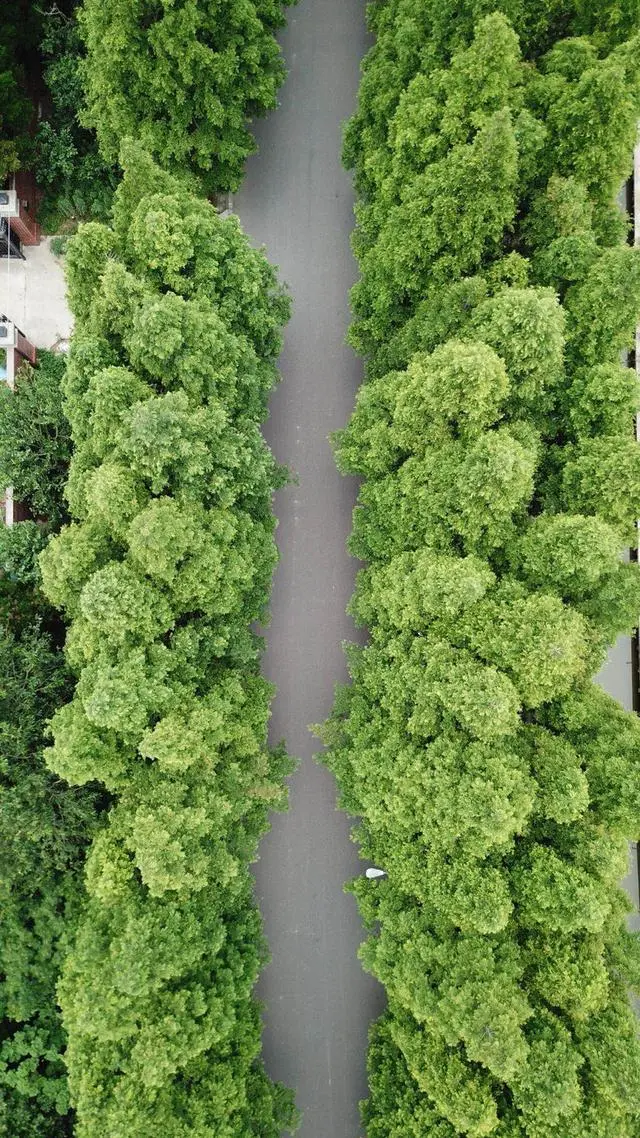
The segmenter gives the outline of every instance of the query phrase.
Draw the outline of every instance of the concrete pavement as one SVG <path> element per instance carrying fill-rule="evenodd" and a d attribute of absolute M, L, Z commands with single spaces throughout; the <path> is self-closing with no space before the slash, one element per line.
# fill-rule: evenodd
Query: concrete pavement
<path fill-rule="evenodd" d="M 340 641 L 354 638 L 353 623 L 344 615 L 358 565 L 344 551 L 356 492 L 355 482 L 337 475 L 327 435 L 347 422 L 362 375 L 361 364 L 343 342 L 349 319 L 348 291 L 357 274 L 348 243 L 353 224 L 351 184 L 340 163 L 341 123 L 354 109 L 360 61 L 367 47 L 363 0 L 302 0 L 290 10 L 288 28 L 280 37 L 290 75 L 281 93 L 281 108 L 255 126 L 260 152 L 249 161 L 246 180 L 233 205 L 254 242 L 266 245 L 267 254 L 291 289 L 294 307 L 281 360 L 283 382 L 273 398 L 266 434 L 278 459 L 293 468 L 300 481 L 278 494 L 280 564 L 275 579 L 265 672 L 279 687 L 271 726 L 274 742 L 285 736 L 290 752 L 300 757 L 301 765 L 291 781 L 291 809 L 287 816 L 275 816 L 256 867 L 257 889 L 273 959 L 263 974 L 258 992 L 266 1002 L 265 1060 L 270 1074 L 294 1088 L 304 1118 L 300 1138 L 357 1138 L 362 1133 L 357 1102 L 366 1095 L 365 1062 L 368 1024 L 382 1009 L 382 989 L 363 972 L 356 956 L 363 934 L 354 899 L 343 894 L 343 883 L 365 869 L 349 839 L 349 820 L 336 810 L 336 782 L 312 757 L 319 749 L 307 726 L 325 719 L 331 708 L 335 683 L 347 677 Z"/>
<path fill-rule="evenodd" d="M 40 246 L 24 247 L 25 260 L 11 259 L 10 264 L 5 257 L 0 260 L 0 312 L 5 313 L 23 332 L 36 347 L 50 349 L 67 341 L 72 327 L 72 319 L 67 305 L 64 272 L 60 259 L 50 252 L 50 238 L 44 238 Z"/>

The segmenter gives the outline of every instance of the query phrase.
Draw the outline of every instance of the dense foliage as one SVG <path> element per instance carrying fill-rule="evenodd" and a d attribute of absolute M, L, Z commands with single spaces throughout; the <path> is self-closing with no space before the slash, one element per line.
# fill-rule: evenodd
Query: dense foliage
<path fill-rule="evenodd" d="M 73 700 L 54 714 L 50 769 L 77 786 L 98 779 L 114 797 L 107 825 L 97 836 L 87 861 L 87 904 L 58 989 L 69 1039 L 67 1058 L 77 1138 L 119 1134 L 145 1138 L 274 1137 L 295 1121 L 290 1093 L 269 1081 L 260 1062 L 260 1013 L 251 993 L 266 953 L 249 870 L 270 809 L 284 806 L 285 752 L 265 747 L 271 690 L 259 673 L 260 642 L 250 627 L 263 616 L 276 557 L 271 495 L 281 476 L 260 433 L 289 304 L 263 254 L 251 248 L 236 219 L 225 220 L 130 143 L 120 156 L 125 178 L 116 192 L 112 227 L 88 222 L 71 243 L 68 255 L 69 298 L 76 321 L 64 391 L 75 446 L 66 493 L 74 519 L 40 556 L 47 595 L 70 619 L 65 653 L 78 678 Z"/>
<path fill-rule="evenodd" d="M 188 170 L 198 175 L 208 194 L 238 187 L 246 158 L 256 147 L 246 121 L 276 106 L 276 93 L 284 77 L 284 67 L 274 33 L 284 22 L 283 11 L 291 0 L 145 0 L 85 0 L 79 15 L 88 54 L 82 70 L 88 107 L 81 121 L 96 129 L 102 154 L 107 161 L 115 161 L 123 138 L 134 137 L 167 169 Z"/>
<path fill-rule="evenodd" d="M 25 130 L 29 117 L 29 105 L 22 92 L 18 72 L 7 48 L 3 43 L 0 47 L 0 91 L 3 95 L 0 119 L 0 182 L 4 182 L 8 175 L 19 169 L 21 161 L 21 152 L 25 142 Z"/>
<path fill-rule="evenodd" d="M 0 486 L 13 485 L 15 500 L 27 507 L 32 516 L 46 520 L 51 528 L 58 529 L 69 516 L 63 494 L 71 451 L 70 429 L 62 408 L 61 382 L 65 371 L 65 356 L 41 350 L 36 369 L 25 363 L 17 375 L 13 392 L 4 383 L 0 385 Z"/>
<path fill-rule="evenodd" d="M 0 698 L 0 823 L 0 937 L 3 948 L 0 981 L 0 1133 L 8 1138 L 57 1138 L 72 1132 L 63 1056 L 65 1041 L 56 999 L 56 987 L 62 959 L 76 921 L 82 898 L 82 868 L 88 838 L 95 827 L 97 799 L 90 789 L 71 789 L 45 769 L 42 753 L 47 718 L 69 693 L 70 679 L 54 635 L 42 612 L 17 622 L 15 618 L 16 577 L 0 597 L 0 665 L 3 671 Z M 8 533 L 0 534 L 2 564 L 15 561 L 13 551 L 5 549 Z M 14 528 L 22 541 L 33 524 L 25 522 Z"/>
<path fill-rule="evenodd" d="M 35 170 L 39 187 L 45 193 L 40 212 L 40 219 L 46 231 L 55 232 L 69 222 L 85 218 L 104 220 L 108 218 L 116 182 L 115 170 L 100 157 L 94 132 L 80 126 L 79 115 L 85 101 L 81 72 L 81 62 L 84 55 L 76 18 L 77 0 L 68 0 L 42 12 L 39 49 L 48 97 L 35 139 Z"/>
<path fill-rule="evenodd" d="M 640 309 L 640 252 L 625 245 L 627 222 L 614 202 L 618 186 L 630 164 L 640 106 L 640 42 L 614 42 L 625 25 L 619 4 L 579 12 L 555 4 L 560 30 L 603 33 L 551 43 L 550 4 L 513 7 L 523 46 L 503 13 L 472 22 L 482 4 L 444 5 L 390 0 L 371 9 L 378 40 L 365 65 L 358 113 L 346 129 L 345 158 L 354 167 L 361 196 L 355 242 L 362 277 L 354 290 L 353 342 L 367 359 L 368 375 L 350 424 L 336 439 L 339 466 L 364 478 L 350 544 L 367 566 L 360 574 L 351 611 L 371 631 L 368 647 L 350 650 L 351 686 L 342 690 L 325 733 L 344 808 L 362 818 L 357 834 L 363 854 L 387 870 L 388 878 L 354 885 L 370 933 L 362 960 L 387 988 L 388 1010 L 371 1034 L 370 1098 L 363 1111 L 369 1137 L 634 1138 L 640 1124 L 640 1044 L 627 990 L 640 984 L 640 950 L 625 924 L 629 903 L 618 886 L 627 865 L 627 839 L 640 836 L 640 723 L 592 684 L 613 638 L 634 628 L 640 603 L 640 572 L 620 558 L 640 511 L 640 454 L 631 430 L 639 396 L 636 376 L 619 362 L 621 349 L 631 346 Z"/>
<path fill-rule="evenodd" d="M 0 53 L 0 182 L 22 166 L 33 169 L 43 196 L 39 215 L 46 231 L 71 228 L 78 219 L 107 220 L 116 183 L 117 157 L 123 138 L 134 137 L 166 168 L 195 173 L 207 194 L 239 187 L 247 155 L 256 148 L 248 123 L 274 106 L 285 72 L 275 33 L 284 24 L 284 11 L 293 0 L 140 0 L 60 0 L 53 4 L 30 4 L 24 0 L 5 0 Z M 35 102 L 39 103 L 39 118 L 35 123 Z"/>
<path fill-rule="evenodd" d="M 2 7 L 2 34 L 0 38 L 0 186 L 4 184 L 8 175 L 19 169 L 24 155 L 29 146 L 28 129 L 33 110 L 25 89 L 25 58 L 37 38 L 37 16 L 23 0 L 5 0 Z"/>
<path fill-rule="evenodd" d="M 39 205 L 39 218 L 46 232 L 73 223 L 80 217 L 107 217 L 115 184 L 115 172 L 99 155 L 95 135 L 80 125 L 78 116 L 85 101 L 80 72 L 83 49 L 75 16 L 78 0 L 61 0 L 53 4 L 36 4 L 23 0 L 6 0 L 2 8 L 2 33 L 0 48 L 0 186 L 12 172 L 22 168 L 33 169 L 43 198 Z"/>
<path fill-rule="evenodd" d="M 71 678 L 61 650 L 64 629 L 40 590 L 37 556 L 46 541 L 46 527 L 31 521 L 0 529 L 0 884 L 0 1133 L 7 1138 L 60 1138 L 73 1130 L 63 1057 L 65 1042 L 55 991 L 61 964 L 83 897 L 82 872 L 86 847 L 97 821 L 101 802 L 94 788 L 71 788 L 47 770 L 43 756 L 47 719 L 71 694 Z M 16 394 L 0 389 L 0 465 L 3 483 L 9 475 L 31 506 L 48 514 L 48 529 L 64 515 L 60 474 L 69 457 L 69 434 L 62 428 L 59 385 L 63 359 L 43 353 L 42 365 L 20 374 Z"/>

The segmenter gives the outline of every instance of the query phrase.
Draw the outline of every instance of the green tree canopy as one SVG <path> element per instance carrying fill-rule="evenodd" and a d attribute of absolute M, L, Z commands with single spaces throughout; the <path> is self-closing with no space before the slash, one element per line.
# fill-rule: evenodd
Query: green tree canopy
<path fill-rule="evenodd" d="M 86 852 L 106 801 L 96 785 L 72 788 L 47 769 L 43 758 L 49 717 L 70 697 L 73 682 L 61 650 L 65 632 L 61 620 L 43 598 L 37 556 L 67 513 L 61 492 L 70 453 L 70 434 L 62 413 L 60 384 L 65 358 L 42 352 L 36 369 L 28 368 L 19 373 L 15 392 L 0 390 L 0 465 L 3 483 L 13 482 L 16 498 L 47 519 L 45 523 L 31 520 L 0 528 L 0 878 L 0 942 L 2 946 L 0 974 L 0 1133 L 15 1138 L 58 1138 L 72 1134 L 73 1122 L 64 1063 L 66 1040 L 57 1002 L 56 983 L 83 904 L 83 870 Z"/>
<path fill-rule="evenodd" d="M 16 500 L 26 506 L 34 516 L 46 519 L 55 530 L 69 517 L 62 497 L 71 451 L 69 426 L 62 409 L 61 381 L 65 370 L 65 356 L 41 351 L 38 356 L 38 366 L 33 368 L 26 364 L 18 372 L 14 391 L 9 390 L 6 384 L 0 385 L 0 484 L 13 486 Z"/>
<path fill-rule="evenodd" d="M 132 142 L 121 153 L 124 179 L 115 196 L 113 226 L 86 223 L 68 248 L 69 297 L 76 323 L 63 391 L 75 446 L 66 491 L 73 519 L 40 555 L 45 590 L 70 621 L 65 654 L 78 679 L 73 698 L 52 717 L 53 743 L 46 756 L 51 770 L 76 786 L 101 782 L 114 797 L 107 823 L 95 839 L 87 863 L 87 899 L 58 990 L 69 1044 L 66 1057 L 78 1138 L 107 1134 L 220 1136 L 255 1133 L 274 1138 L 296 1121 L 291 1094 L 268 1079 L 260 1061 L 261 1014 L 251 994 L 266 954 L 249 868 L 270 809 L 285 806 L 284 776 L 292 767 L 283 750 L 265 746 L 271 689 L 259 674 L 260 642 L 249 626 L 264 615 L 276 555 L 271 497 L 282 478 L 260 433 L 289 304 L 263 254 L 252 249 L 236 219 L 220 220 L 212 207 L 162 171 Z"/>
<path fill-rule="evenodd" d="M 621 351 L 632 346 L 640 308 L 638 252 L 623 243 L 628 222 L 613 198 L 630 163 L 640 106 L 637 35 L 640 14 L 616 5 L 506 4 L 487 15 L 484 4 L 439 5 L 390 0 L 370 8 L 376 42 L 365 62 L 358 112 L 347 128 L 344 153 L 360 191 L 354 244 L 362 275 L 353 292 L 352 344 L 366 357 L 367 375 L 350 422 L 335 438 L 338 467 L 362 477 L 350 548 L 364 562 L 350 611 L 370 631 L 367 647 L 349 649 L 351 684 L 340 690 L 324 735 L 344 809 L 361 819 L 355 832 L 363 855 L 388 871 L 384 879 L 353 884 L 369 933 L 361 958 L 388 991 L 388 1010 L 372 1031 L 369 1065 L 371 1094 L 363 1113 L 368 1137 L 635 1138 L 639 1124 L 640 1048 L 628 991 L 640 985 L 640 944 L 625 928 L 629 903 L 619 886 L 627 866 L 627 842 L 640 832 L 639 723 L 592 683 L 611 642 L 638 622 L 640 573 L 620 557 L 640 507 L 640 459 L 632 428 L 639 398 L 636 375 L 619 364 Z"/>
<path fill-rule="evenodd" d="M 87 103 L 82 122 L 96 130 L 101 151 L 106 161 L 116 161 L 122 140 L 131 135 L 166 169 L 191 170 L 200 178 L 208 193 L 238 188 L 246 158 L 256 147 L 246 121 L 276 106 L 276 93 L 284 77 L 284 67 L 274 33 L 284 22 L 284 10 L 291 0 L 160 0 L 85 0 L 79 14 L 81 32 L 88 52 L 81 68 Z"/>

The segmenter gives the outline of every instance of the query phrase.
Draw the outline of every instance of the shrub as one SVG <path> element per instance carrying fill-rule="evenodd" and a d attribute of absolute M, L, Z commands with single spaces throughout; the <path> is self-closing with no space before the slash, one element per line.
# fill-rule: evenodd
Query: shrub
<path fill-rule="evenodd" d="M 9 390 L 5 384 L 0 385 L 0 484 L 13 486 L 15 499 L 25 505 L 35 517 L 47 519 L 53 529 L 58 529 L 68 516 L 63 494 L 71 452 L 71 441 L 69 427 L 63 412 L 60 386 L 65 372 L 65 356 L 48 352 L 40 351 L 36 369 L 25 363 L 16 376 L 15 391 Z"/>
<path fill-rule="evenodd" d="M 55 256 L 64 257 L 66 252 L 69 240 L 69 234 L 60 234 L 51 238 L 50 243 L 50 250 Z"/>
<path fill-rule="evenodd" d="M 30 615 L 16 628 L 15 602 L 11 604 L 12 620 L 7 621 L 7 601 L 3 595 L 0 652 L 3 679 L 0 701 L 0 736 L 1 740 L 0 791 L 1 838 L 0 847 L 2 974 L 0 985 L 0 1087 L 2 1091 L 0 1131 L 16 1138 L 54 1138 L 73 1133 L 64 1062 L 65 1038 L 56 1001 L 56 988 L 60 967 L 79 913 L 83 895 L 82 868 L 87 845 L 98 819 L 99 800 L 95 788 L 70 788 L 44 767 L 43 750 L 47 718 L 69 694 L 70 676 L 44 614 Z"/>
<path fill-rule="evenodd" d="M 8 176 L 19 169 L 30 148 L 28 130 L 32 110 L 25 88 L 25 62 L 37 36 L 37 18 L 29 7 L 25 12 L 25 6 L 18 0 L 7 0 L 3 5 L 2 42 L 0 46 L 0 91 L 2 95 L 0 118 L 0 185 L 4 185 Z"/>
<path fill-rule="evenodd" d="M 83 898 L 82 873 L 87 846 L 98 824 L 105 797 L 95 786 L 72 788 L 46 769 L 43 756 L 48 719 L 70 695 L 73 682 L 62 653 L 63 625 L 42 594 L 37 556 L 65 512 L 60 493 L 70 445 L 61 410 L 60 380 L 65 359 L 42 353 L 40 366 L 20 373 L 15 394 L 4 388 L 0 411 L 0 465 L 5 481 L 13 480 L 31 506 L 49 514 L 47 526 L 31 520 L 0 529 L 0 879 L 0 940 L 2 947 L 0 980 L 0 1132 L 16 1138 L 59 1138 L 72 1133 L 73 1119 L 70 1109 L 64 1058 L 66 1040 L 57 1003 L 56 988 L 62 960 L 71 940 Z"/>
<path fill-rule="evenodd" d="M 640 984 L 638 941 L 625 929 L 629 903 L 617 884 L 626 870 L 627 840 L 640 832 L 639 722 L 592 684 L 610 642 L 637 624 L 640 573 L 620 558 L 638 515 L 640 456 L 631 431 L 638 400 L 637 380 L 619 362 L 619 351 L 631 345 L 640 308 L 637 251 L 621 244 L 627 222 L 612 201 L 615 182 L 629 165 L 640 104 L 636 39 L 620 43 L 613 5 L 600 13 L 539 5 L 510 10 L 523 44 L 502 12 L 473 23 L 475 5 L 443 9 L 392 2 L 371 10 L 378 39 L 365 66 L 358 114 L 347 129 L 345 151 L 361 191 L 355 242 L 362 275 L 354 290 L 352 341 L 367 358 L 368 375 L 349 426 L 336 439 L 339 468 L 364 478 L 350 545 L 365 562 L 352 603 L 353 615 L 370 629 L 370 644 L 349 650 L 352 684 L 340 692 L 324 737 L 344 808 L 361 819 L 357 834 L 363 855 L 387 870 L 386 879 L 353 884 L 369 931 L 362 961 L 388 989 L 388 1010 L 371 1032 L 370 1097 L 363 1111 L 369 1138 L 404 1134 L 512 1138 L 630 1138 L 637 1133 L 640 1048 L 627 990 Z M 593 32 L 592 38 L 558 40 L 571 30 Z"/>
<path fill-rule="evenodd" d="M 40 209 L 40 219 L 47 231 L 51 232 L 85 218 L 108 219 L 116 180 L 115 168 L 100 157 L 94 132 L 81 127 L 78 116 L 85 103 L 81 74 L 83 46 L 79 33 L 74 3 L 67 1 L 41 13 L 40 50 L 43 67 L 43 77 L 49 93 L 49 104 L 38 126 L 35 139 L 36 173 L 38 184 L 44 192 L 44 200 Z"/>

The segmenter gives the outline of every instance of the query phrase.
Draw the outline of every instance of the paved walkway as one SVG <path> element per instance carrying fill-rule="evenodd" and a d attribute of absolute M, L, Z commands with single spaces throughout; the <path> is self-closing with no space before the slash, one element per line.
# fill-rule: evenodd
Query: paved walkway
<path fill-rule="evenodd" d="M 64 274 L 61 261 L 50 252 L 48 237 L 38 246 L 24 248 L 25 260 L 12 259 L 8 265 L 6 258 L 0 258 L 0 311 L 16 324 L 36 347 L 51 349 L 68 340 L 72 325 L 71 315 L 66 303 Z"/>
<path fill-rule="evenodd" d="M 362 374 L 360 363 L 343 342 L 348 322 L 348 290 L 357 273 L 349 248 L 353 200 L 350 181 L 340 166 L 341 124 L 354 108 L 360 60 L 366 49 L 363 0 L 302 0 L 291 11 L 282 43 L 290 76 L 281 93 L 281 107 L 256 127 L 260 151 L 248 164 L 247 178 L 233 205 L 252 239 L 263 244 L 293 293 L 294 309 L 281 362 L 283 382 L 273 399 L 267 435 L 278 459 L 296 469 L 300 483 L 278 494 L 280 563 L 274 589 L 265 672 L 279 686 L 273 714 L 273 740 L 285 737 L 290 751 L 303 761 L 291 784 L 291 810 L 287 816 L 276 815 L 256 869 L 259 896 L 273 958 L 261 981 L 260 993 L 266 1002 L 265 1056 L 269 1072 L 294 1088 L 304 1115 L 301 1138 L 359 1138 L 358 1100 L 366 1096 L 365 1060 L 368 1025 L 381 1009 L 382 991 L 362 970 L 355 954 L 363 935 L 354 899 L 343 893 L 343 882 L 364 869 L 349 838 L 349 820 L 335 809 L 335 780 L 311 757 L 319 748 L 307 725 L 324 719 L 331 708 L 334 684 L 346 676 L 341 641 L 355 636 L 345 612 L 357 565 L 344 551 L 357 487 L 337 474 L 327 435 L 347 422 Z"/>

